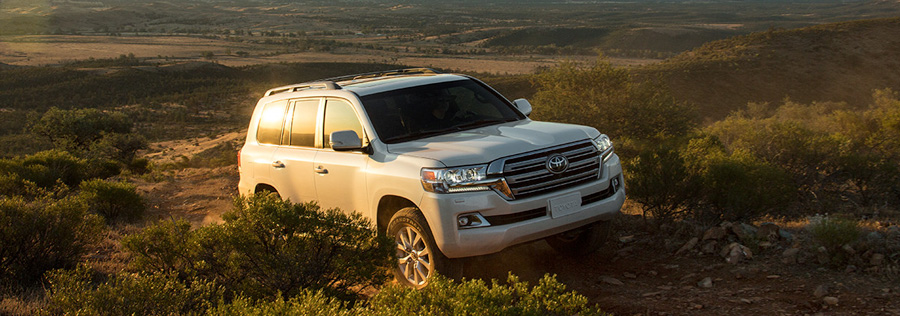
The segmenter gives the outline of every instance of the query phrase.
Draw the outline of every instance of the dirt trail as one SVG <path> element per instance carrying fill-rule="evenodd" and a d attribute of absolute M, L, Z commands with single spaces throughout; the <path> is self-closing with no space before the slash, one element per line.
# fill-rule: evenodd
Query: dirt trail
<path fill-rule="evenodd" d="M 900 283 L 891 280 L 884 274 L 859 271 L 848 272 L 822 268 L 815 264 L 782 264 L 782 252 L 791 245 L 784 241 L 754 254 L 752 260 L 730 265 L 718 254 L 701 254 L 696 250 L 674 255 L 684 242 L 661 234 L 646 234 L 639 219 L 624 215 L 614 226 L 619 227 L 615 239 L 599 252 L 584 258 L 570 258 L 558 255 L 542 241 L 516 246 L 497 254 L 467 259 L 464 264 L 464 277 L 505 280 L 509 272 L 533 284 L 546 273 L 553 274 L 570 289 L 584 295 L 607 311 L 620 315 L 900 315 Z M 151 205 L 150 219 L 184 218 L 198 226 L 221 221 L 221 214 L 231 208 L 239 174 L 234 166 L 214 168 L 190 168 L 169 171 L 153 180 L 136 180 L 137 185 Z M 150 147 L 167 154 L 155 158 L 186 156 L 222 142 L 234 140 L 234 134 L 203 141 L 157 143 Z M 826 303 L 825 297 L 837 298 L 837 302 Z M 701 284 L 708 277 L 712 284 Z"/>

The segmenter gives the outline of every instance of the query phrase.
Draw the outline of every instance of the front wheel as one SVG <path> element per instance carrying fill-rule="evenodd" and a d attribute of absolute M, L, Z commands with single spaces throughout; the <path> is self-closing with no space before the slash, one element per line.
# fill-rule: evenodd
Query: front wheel
<path fill-rule="evenodd" d="M 545 241 L 555 250 L 561 253 L 572 256 L 584 256 L 596 252 L 605 244 L 611 233 L 611 226 L 610 221 L 599 221 L 594 223 L 552 236 L 546 238 Z"/>
<path fill-rule="evenodd" d="M 390 220 L 387 231 L 388 235 L 396 242 L 395 256 L 396 260 L 393 272 L 398 282 L 407 286 L 419 289 L 425 287 L 437 271 L 444 271 L 449 265 L 451 260 L 445 257 L 436 246 L 433 236 L 426 220 L 418 208 L 412 207 L 400 209 Z"/>

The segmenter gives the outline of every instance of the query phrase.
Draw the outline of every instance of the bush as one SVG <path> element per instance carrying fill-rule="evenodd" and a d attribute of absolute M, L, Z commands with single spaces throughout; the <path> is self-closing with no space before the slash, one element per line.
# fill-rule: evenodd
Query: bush
<path fill-rule="evenodd" d="M 234 316 L 255 315 L 261 316 L 274 315 L 315 316 L 323 315 L 334 316 L 346 316 L 365 315 L 364 309 L 358 308 L 350 308 L 343 302 L 327 296 L 319 292 L 305 291 L 287 300 L 279 295 L 276 299 L 271 301 L 261 300 L 258 301 L 244 297 L 240 297 L 234 300 L 229 304 L 220 306 L 214 309 L 208 311 L 208 315 Z"/>
<path fill-rule="evenodd" d="M 219 302 L 222 298 L 223 289 L 210 282 L 196 280 L 184 282 L 173 276 L 164 274 L 122 274 L 95 286 L 89 269 L 80 265 L 76 270 L 58 270 L 49 274 L 48 311 L 55 314 L 108 315 L 180 315 L 201 314 Z"/>
<path fill-rule="evenodd" d="M 836 251 L 845 245 L 853 244 L 858 240 L 862 233 L 861 229 L 856 221 L 835 218 L 824 216 L 815 216 L 810 219 L 810 222 L 807 227 L 812 237 L 819 245 L 823 246 L 830 251 Z"/>
<path fill-rule="evenodd" d="M 116 112 L 109 113 L 94 109 L 63 110 L 53 107 L 43 114 L 39 119 L 32 123 L 30 128 L 33 133 L 46 137 L 58 147 L 71 151 L 78 151 L 87 149 L 90 144 L 102 138 L 104 134 L 117 133 L 123 134 L 131 132 L 132 124 L 124 114 Z"/>
<path fill-rule="evenodd" d="M 695 172 L 689 168 L 676 143 L 670 142 L 661 142 L 653 147 L 642 150 L 634 158 L 623 160 L 623 167 L 627 172 L 627 181 L 629 198 L 640 203 L 643 207 L 645 217 L 649 215 L 662 220 L 671 220 L 677 215 L 694 210 L 701 198 L 701 177 Z"/>
<path fill-rule="evenodd" d="M 554 277 L 546 275 L 531 289 L 526 282 L 519 281 L 517 277 L 510 275 L 505 285 L 493 280 L 491 286 L 480 280 L 468 280 L 458 284 L 439 276 L 432 280 L 429 286 L 421 290 L 415 290 L 398 286 L 387 287 L 370 300 L 369 312 L 374 315 L 428 315 L 432 316 L 447 315 L 597 315 L 604 314 L 598 308 L 589 306 L 587 298 L 574 292 L 566 292 L 564 284 L 558 282 Z"/>
<path fill-rule="evenodd" d="M 80 259 L 90 245 L 98 241 L 104 228 L 102 219 L 87 212 L 87 208 L 82 202 L 70 198 L 53 201 L 42 199 L 28 202 L 20 198 L 2 197 L 0 201 L 0 280 L 28 283 L 38 280 L 47 271 L 53 269 L 73 267 Z"/>
<path fill-rule="evenodd" d="M 146 148 L 147 143 L 144 137 L 131 132 L 133 124 L 124 113 L 116 112 L 105 112 L 95 109 L 62 110 L 57 108 L 51 108 L 38 119 L 31 123 L 30 129 L 32 133 L 46 137 L 58 148 L 74 153 L 79 156 L 99 161 L 112 160 L 124 165 L 130 164 L 138 150 Z"/>
<path fill-rule="evenodd" d="M 85 202 L 89 210 L 104 217 L 109 222 L 113 222 L 118 220 L 133 221 L 140 219 L 143 215 L 146 208 L 144 201 L 141 195 L 136 192 L 135 186 L 124 182 L 110 182 L 99 179 L 94 179 L 83 182 L 80 186 L 80 192 L 77 197 Z"/>
<path fill-rule="evenodd" d="M 386 269 L 393 249 L 392 244 L 385 236 L 378 236 L 369 221 L 356 214 L 348 215 L 336 210 L 321 211 L 314 203 L 293 204 L 273 195 L 257 195 L 246 199 L 237 199 L 233 210 L 223 215 L 224 224 L 207 226 L 191 231 L 185 222 L 159 223 L 139 234 L 127 237 L 123 242 L 125 249 L 134 255 L 136 268 L 149 272 L 159 271 L 176 273 L 183 278 L 198 277 L 219 282 L 234 293 L 243 293 L 251 297 L 273 297 L 279 292 L 288 297 L 299 294 L 303 289 L 321 290 L 327 295 L 351 300 L 361 291 L 368 287 L 382 284 L 389 276 Z"/>
<path fill-rule="evenodd" d="M 535 75 L 534 84 L 538 90 L 534 96 L 535 111 L 534 119 L 572 123 L 593 126 L 608 134 L 615 139 L 624 136 L 640 139 L 664 138 L 684 135 L 694 128 L 697 116 L 695 110 L 689 105 L 674 99 L 664 87 L 653 81 L 635 81 L 627 69 L 614 67 L 605 59 L 599 59 L 593 64 L 582 69 L 572 62 L 565 62 L 556 67 Z"/>
<path fill-rule="evenodd" d="M 120 170 L 117 164 L 106 161 L 89 160 L 77 157 L 68 152 L 60 150 L 51 150 L 41 152 L 28 156 L 9 159 L 0 159 L 0 194 L 9 195 L 36 195 L 35 188 L 40 190 L 53 189 L 62 186 L 66 189 L 77 186 L 84 180 L 95 178 L 105 178 L 118 174 Z"/>
<path fill-rule="evenodd" d="M 389 316 L 398 315 L 426 315 L 430 316 L 455 315 L 606 315 L 596 307 L 589 306 L 587 298 L 574 292 L 566 292 L 564 285 L 551 276 L 545 276 L 539 282 L 537 286 L 531 287 L 525 282 L 519 281 L 517 277 L 510 275 L 506 284 L 501 284 L 495 280 L 489 285 L 481 280 L 469 280 L 456 283 L 437 275 L 426 288 L 417 290 L 395 285 L 387 287 L 370 299 L 367 306 L 348 307 L 341 302 L 328 298 L 320 293 L 305 292 L 288 300 L 279 297 L 273 301 L 261 301 L 255 302 L 246 298 L 239 298 L 228 304 L 209 311 L 210 315 L 381 315 Z"/>

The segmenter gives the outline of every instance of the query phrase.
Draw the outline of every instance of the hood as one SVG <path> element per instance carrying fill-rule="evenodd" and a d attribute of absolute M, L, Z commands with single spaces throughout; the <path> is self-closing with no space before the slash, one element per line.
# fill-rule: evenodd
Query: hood
<path fill-rule="evenodd" d="M 590 127 L 567 124 L 524 120 L 489 126 L 401 143 L 387 145 L 389 151 L 394 154 L 407 155 L 437 160 L 450 167 L 487 163 L 500 158 L 581 140 L 594 138 L 601 134 L 595 129 Z"/>

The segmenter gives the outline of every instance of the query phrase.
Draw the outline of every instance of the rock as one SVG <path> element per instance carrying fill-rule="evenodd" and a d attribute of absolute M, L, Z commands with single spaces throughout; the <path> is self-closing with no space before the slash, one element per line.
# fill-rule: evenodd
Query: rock
<path fill-rule="evenodd" d="M 882 240 L 883 238 L 882 234 L 876 231 L 873 231 L 866 235 L 866 240 L 870 242 L 876 242 Z"/>
<path fill-rule="evenodd" d="M 630 273 L 627 272 L 623 273 L 624 278 L 635 279 L 637 278 L 637 275 Z"/>
<path fill-rule="evenodd" d="M 823 284 L 824 285 L 821 285 L 817 286 L 813 293 L 816 298 L 821 298 L 827 295 L 829 292 L 828 286 Z"/>
<path fill-rule="evenodd" d="M 701 247 L 701 250 L 703 253 L 712 254 L 716 252 L 716 248 L 718 244 L 719 243 L 715 240 L 710 240 Z"/>
<path fill-rule="evenodd" d="M 757 238 L 763 240 L 767 240 L 773 242 L 778 240 L 779 236 L 778 232 L 781 228 L 779 226 L 771 222 L 767 222 L 761 224 L 756 233 Z"/>
<path fill-rule="evenodd" d="M 855 255 L 856 254 L 856 250 L 851 246 L 849 244 L 845 244 L 841 249 L 847 253 L 851 255 Z"/>
<path fill-rule="evenodd" d="M 720 254 L 724 253 L 726 258 L 726 263 L 736 264 L 744 260 L 752 259 L 753 255 L 751 250 L 747 247 L 737 243 L 732 243 L 724 248 Z"/>
<path fill-rule="evenodd" d="M 624 244 L 630 243 L 634 241 L 635 240 L 635 236 L 633 235 L 627 235 L 629 236 L 625 236 L 619 237 L 619 241 Z"/>
<path fill-rule="evenodd" d="M 817 250 L 817 258 L 820 264 L 823 265 L 830 263 L 831 259 L 826 248 L 824 246 L 820 246 Z"/>
<path fill-rule="evenodd" d="M 721 225 L 718 225 L 727 231 L 729 230 L 733 227 L 733 223 L 726 221 L 725 221 L 719 224 Z"/>
<path fill-rule="evenodd" d="M 727 232 L 725 228 L 719 227 L 713 227 L 709 229 L 703 234 L 702 240 L 718 240 L 722 239 L 726 236 Z"/>
<path fill-rule="evenodd" d="M 698 282 L 698 286 L 701 288 L 709 288 L 713 287 L 712 279 L 711 277 L 707 277 Z"/>
<path fill-rule="evenodd" d="M 844 273 L 852 273 L 856 271 L 857 271 L 857 267 L 854 265 L 848 265 L 845 269 Z"/>
<path fill-rule="evenodd" d="M 775 245 L 771 242 L 767 241 L 764 241 L 759 243 L 759 247 L 764 248 L 770 248 Z"/>
<path fill-rule="evenodd" d="M 782 229 L 779 229 L 778 233 L 780 238 L 781 238 L 789 242 L 792 242 L 793 240 L 793 235 L 789 232 Z"/>
<path fill-rule="evenodd" d="M 786 264 L 792 264 L 797 263 L 797 259 L 799 252 L 800 254 L 800 249 L 798 248 L 790 248 L 785 250 L 782 254 L 782 262 Z"/>
<path fill-rule="evenodd" d="M 870 260 L 870 264 L 874 266 L 880 266 L 883 264 L 885 256 L 883 254 L 879 253 L 874 253 L 876 254 L 873 254 Z"/>
<path fill-rule="evenodd" d="M 727 245 L 720 250 L 720 256 L 725 257 L 727 257 L 729 254 L 732 248 L 736 247 L 736 246 L 740 245 L 739 243 L 735 242 L 734 242 Z"/>
<path fill-rule="evenodd" d="M 823 298 L 823 302 L 824 302 L 829 305 L 834 306 L 838 305 L 839 301 L 839 299 L 835 297 L 829 296 Z"/>
<path fill-rule="evenodd" d="M 625 284 L 621 281 L 617 279 L 612 277 L 602 276 L 601 279 L 602 282 L 605 283 L 613 285 L 617 285 L 620 286 Z"/>
<path fill-rule="evenodd" d="M 697 244 L 699 240 L 697 237 L 693 237 L 695 238 L 692 238 L 679 249 L 676 253 L 676 255 L 680 255 L 681 254 L 689 251 L 693 249 Z"/>
<path fill-rule="evenodd" d="M 896 225 L 888 228 L 887 230 L 890 235 L 895 235 L 900 234 L 900 226 L 896 226 Z"/>
<path fill-rule="evenodd" d="M 769 275 L 765 277 L 768 279 L 779 279 L 780 277 L 780 275 Z"/>
<path fill-rule="evenodd" d="M 747 242 L 756 237 L 758 230 L 757 228 L 751 225 L 742 223 L 740 224 L 736 224 L 732 226 L 732 232 L 743 242 Z"/>

